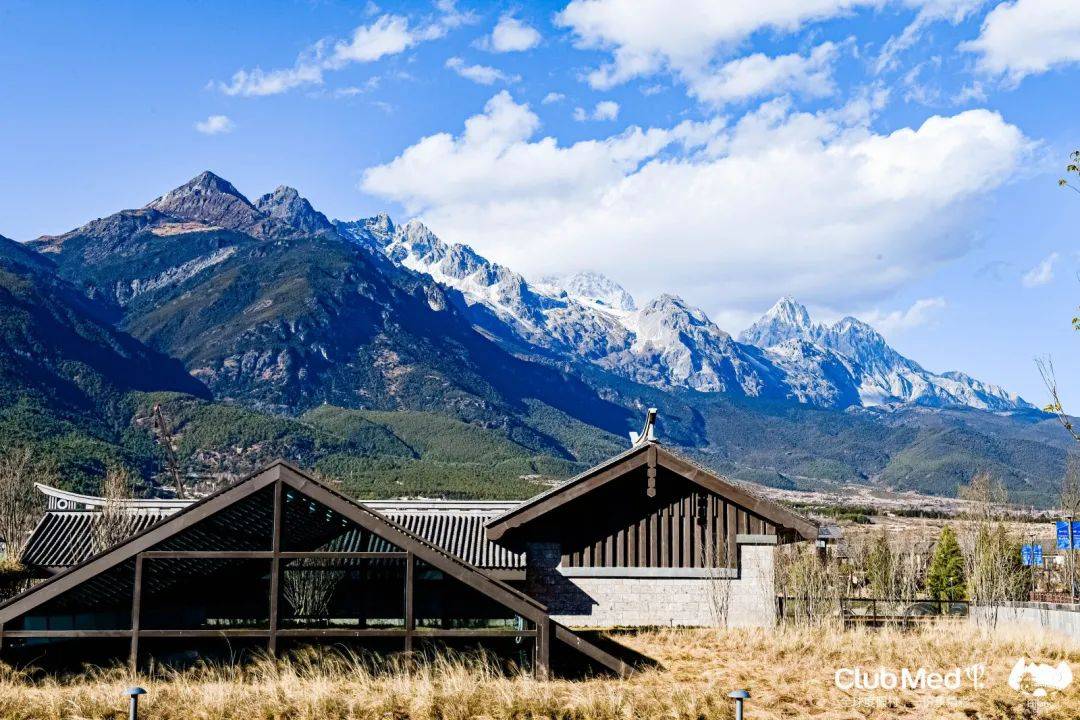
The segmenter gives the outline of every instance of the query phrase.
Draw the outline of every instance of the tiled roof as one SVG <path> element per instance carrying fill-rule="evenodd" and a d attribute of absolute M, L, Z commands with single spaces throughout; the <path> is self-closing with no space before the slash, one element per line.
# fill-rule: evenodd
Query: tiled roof
<path fill-rule="evenodd" d="M 474 566 L 489 570 L 522 570 L 525 566 L 524 554 L 512 552 L 487 540 L 485 526 L 488 521 L 511 508 L 516 503 L 441 501 L 371 501 L 364 504 L 423 539 Z M 29 540 L 22 557 L 24 564 L 34 567 L 57 569 L 75 565 L 94 555 L 94 525 L 102 515 L 96 511 L 51 510 L 46 513 Z M 134 535 L 173 513 L 151 513 L 140 512 L 127 514 L 129 535 Z M 369 550 L 352 546 L 360 539 L 351 533 L 335 544 L 335 549 L 343 551 Z"/>
<path fill-rule="evenodd" d="M 33 533 L 22 555 L 22 562 L 28 566 L 54 568 L 74 566 L 104 548 L 95 548 L 94 527 L 101 516 L 100 512 L 55 510 L 47 512 Z M 140 513 L 124 516 L 128 522 L 127 535 L 134 535 L 172 513 Z"/>

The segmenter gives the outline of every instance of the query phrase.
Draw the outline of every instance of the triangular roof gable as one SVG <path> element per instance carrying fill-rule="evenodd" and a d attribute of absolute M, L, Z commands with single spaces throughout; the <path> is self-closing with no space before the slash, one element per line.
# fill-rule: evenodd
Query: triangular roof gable
<path fill-rule="evenodd" d="M 648 442 L 637 446 L 594 467 L 490 521 L 487 525 L 488 537 L 494 541 L 555 509 L 586 495 L 637 468 L 652 465 L 665 468 L 780 526 L 792 529 L 805 539 L 817 539 L 818 529 L 816 524 L 778 504 L 726 479 L 667 449 L 655 442 Z"/>
<path fill-rule="evenodd" d="M 285 461 L 278 460 L 250 476 L 220 490 L 78 565 L 56 575 L 0 605 L 0 621 L 1 625 L 95 576 L 178 534 L 193 525 L 273 484 L 278 481 L 388 541 L 412 553 L 419 559 L 468 584 L 523 616 L 537 622 L 546 618 L 546 608 L 535 600 L 427 542 L 375 511 L 365 507 L 326 486 Z"/>

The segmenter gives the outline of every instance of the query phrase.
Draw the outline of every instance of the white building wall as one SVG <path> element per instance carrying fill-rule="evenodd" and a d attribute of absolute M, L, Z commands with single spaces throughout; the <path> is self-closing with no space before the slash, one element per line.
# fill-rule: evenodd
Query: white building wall
<path fill-rule="evenodd" d="M 774 585 L 774 545 L 739 545 L 739 571 L 732 577 L 707 576 L 687 577 L 687 570 L 657 568 L 595 569 L 558 567 L 561 552 L 558 544 L 535 544 L 528 547 L 526 592 L 547 606 L 553 619 L 565 625 L 583 627 L 640 626 L 694 626 L 719 627 L 772 626 L 777 621 Z"/>

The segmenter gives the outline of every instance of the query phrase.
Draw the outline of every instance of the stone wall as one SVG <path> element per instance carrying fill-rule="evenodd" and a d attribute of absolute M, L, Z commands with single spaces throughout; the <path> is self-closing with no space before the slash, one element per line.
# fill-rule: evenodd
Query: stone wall
<path fill-rule="evenodd" d="M 557 544 L 533 544 L 528 547 L 525 592 L 546 605 L 553 619 L 566 625 L 583 627 L 634 626 L 771 626 L 776 622 L 773 560 L 775 545 L 739 545 L 739 572 L 646 568 L 560 568 L 561 547 Z"/>
<path fill-rule="evenodd" d="M 992 627 L 996 624 L 998 628 L 1016 627 L 1041 631 L 1054 636 L 1067 636 L 1080 643 L 1080 606 L 1062 604 L 1046 603 L 1016 602 L 1003 605 L 996 608 L 972 606 L 969 611 L 969 621 L 983 627 Z"/>

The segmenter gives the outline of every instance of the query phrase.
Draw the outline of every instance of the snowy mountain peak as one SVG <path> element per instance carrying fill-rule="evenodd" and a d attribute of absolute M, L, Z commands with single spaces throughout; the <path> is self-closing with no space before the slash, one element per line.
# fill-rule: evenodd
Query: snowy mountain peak
<path fill-rule="evenodd" d="M 817 388 L 814 393 L 820 397 L 822 388 L 842 389 L 853 382 L 861 405 L 916 404 L 935 407 L 964 406 L 995 410 L 1030 409 L 1029 403 L 995 386 L 955 373 L 934 374 L 896 351 L 872 325 L 848 315 L 830 326 L 815 323 L 801 304 L 788 296 L 780 300 L 756 322 L 740 335 L 740 340 L 760 347 L 795 380 L 794 385 Z M 793 342 L 812 344 L 814 351 L 807 347 Z"/>
<path fill-rule="evenodd" d="M 591 271 L 584 271 L 568 275 L 545 278 L 542 283 L 547 286 L 565 291 L 568 296 L 580 301 L 619 311 L 630 312 L 636 309 L 633 297 L 620 285 L 603 274 Z"/>
<path fill-rule="evenodd" d="M 766 312 L 764 317 L 772 318 L 794 326 L 807 328 L 812 327 L 812 322 L 806 307 L 798 302 L 791 296 L 783 296 Z"/>
<path fill-rule="evenodd" d="M 392 234 L 395 228 L 394 224 L 390 217 L 387 213 L 383 212 L 371 218 L 366 219 L 368 227 L 374 232 L 387 235 Z"/>
<path fill-rule="evenodd" d="M 725 342 L 730 340 L 730 335 L 715 325 L 701 309 L 689 305 L 678 295 L 664 293 L 648 303 L 635 315 L 634 324 L 638 334 L 638 344 L 670 345 L 692 337 L 701 338 L 707 335 L 711 340 Z"/>
<path fill-rule="evenodd" d="M 740 334 L 739 340 L 763 348 L 771 348 L 793 339 L 812 341 L 822 332 L 822 328 L 814 323 L 805 306 L 790 296 L 783 296 L 767 312 L 752 325 Z"/>
<path fill-rule="evenodd" d="M 872 326 L 849 316 L 830 326 L 816 323 L 806 308 L 792 297 L 783 297 L 736 341 L 701 310 L 672 293 L 663 293 L 638 309 L 626 289 L 598 272 L 581 272 L 531 283 L 515 271 L 485 258 L 466 245 L 444 242 L 422 223 L 414 220 L 398 227 L 386 214 L 349 222 L 334 223 L 341 235 L 403 267 L 429 276 L 438 283 L 457 292 L 448 295 L 483 334 L 507 345 L 510 351 L 573 363 L 588 363 L 639 383 L 793 401 L 828 407 L 915 404 L 934 407 L 963 406 L 995 410 L 1009 410 L 1031 407 L 1020 398 L 957 373 L 934 375 L 896 352 Z"/>
<path fill-rule="evenodd" d="M 386 213 L 381 213 L 373 217 L 363 218 L 353 221 L 334 221 L 334 225 L 340 235 L 362 246 L 381 251 L 392 241 L 397 231 L 397 227 Z"/>
<path fill-rule="evenodd" d="M 413 219 L 408 221 L 402 229 L 404 238 L 408 242 L 412 244 L 419 244 L 424 246 L 445 245 L 425 224 L 418 220 Z"/>

